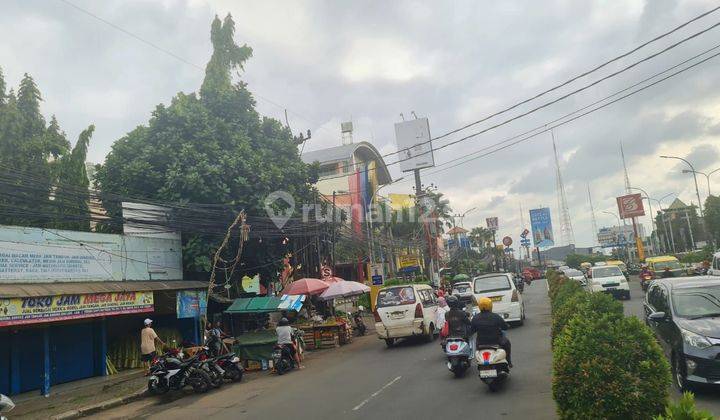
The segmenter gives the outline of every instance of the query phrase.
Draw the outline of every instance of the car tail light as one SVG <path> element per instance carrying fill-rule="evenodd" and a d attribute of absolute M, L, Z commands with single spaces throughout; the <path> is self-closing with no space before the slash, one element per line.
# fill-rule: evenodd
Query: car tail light
<path fill-rule="evenodd" d="M 512 293 L 511 302 L 518 302 L 519 300 L 518 292 L 516 288 Z"/>
<path fill-rule="evenodd" d="M 490 360 L 491 353 L 486 351 L 484 352 L 482 352 L 483 363 L 488 364 Z"/>
<path fill-rule="evenodd" d="M 417 303 L 415 309 L 415 318 L 424 318 L 422 306 L 420 303 Z"/>
<path fill-rule="evenodd" d="M 382 322 L 382 321 L 379 314 L 377 310 L 373 311 L 373 314 L 375 322 Z"/>
<path fill-rule="evenodd" d="M 448 346 L 451 351 L 457 351 L 457 350 L 459 347 L 459 345 L 457 344 L 452 344 Z"/>

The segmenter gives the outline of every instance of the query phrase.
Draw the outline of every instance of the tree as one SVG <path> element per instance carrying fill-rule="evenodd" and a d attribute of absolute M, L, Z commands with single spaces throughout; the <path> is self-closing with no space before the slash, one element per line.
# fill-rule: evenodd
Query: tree
<path fill-rule="evenodd" d="M 73 230 L 90 231 L 89 212 L 89 183 L 85 163 L 90 139 L 95 129 L 94 125 L 91 125 L 81 133 L 71 153 L 64 155 L 59 162 L 58 175 L 58 186 L 54 194 L 58 212 L 60 216 L 54 224 L 54 228 Z"/>
<path fill-rule="evenodd" d="M 709 233 L 712 237 L 716 246 L 720 245 L 720 197 L 711 195 L 706 200 L 704 210 L 705 220 Z"/>
<path fill-rule="evenodd" d="M 248 46 L 237 46 L 234 40 L 234 22 L 229 14 L 223 21 L 216 17 L 212 23 L 210 36 L 213 50 L 199 94 L 178 93 L 168 105 L 158 105 L 147 124 L 138 127 L 115 142 L 103 165 L 97 171 L 96 182 L 102 193 L 103 206 L 117 223 L 122 211 L 115 195 L 185 203 L 225 204 L 238 209 L 243 208 L 251 215 L 266 216 L 263 203 L 269 193 L 280 190 L 290 193 L 297 203 L 313 202 L 314 192 L 312 185 L 317 179 L 317 167 L 303 164 L 290 131 L 276 120 L 259 116 L 255 110 L 255 101 L 243 81 L 233 82 L 232 74 L 241 69 L 253 51 Z M 210 259 L 221 238 L 200 233 L 187 226 L 182 235 L 186 271 L 202 276 L 211 268 Z M 243 253 L 243 261 L 247 267 L 259 265 L 264 280 L 275 276 L 283 250 L 267 238 L 262 243 L 253 241 L 247 244 Z M 110 231 L 118 229 L 117 224 L 102 227 Z M 230 222 L 226 220 L 216 220 L 219 225 Z"/>
<path fill-rule="evenodd" d="M 472 228 L 468 236 L 473 246 L 481 249 L 489 247 L 489 243 L 491 243 L 493 239 L 494 235 L 491 229 L 480 226 Z"/>

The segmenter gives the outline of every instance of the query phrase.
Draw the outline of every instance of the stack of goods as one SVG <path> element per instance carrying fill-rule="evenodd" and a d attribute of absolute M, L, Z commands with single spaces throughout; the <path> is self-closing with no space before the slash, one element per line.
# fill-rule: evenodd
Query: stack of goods
<path fill-rule="evenodd" d="M 352 342 L 353 338 L 353 331 L 351 326 L 349 323 L 345 323 L 340 325 L 339 338 L 339 343 L 343 345 L 347 344 Z"/>
<path fill-rule="evenodd" d="M 117 338 L 110 343 L 108 347 L 107 358 L 116 371 L 127 369 L 138 368 L 144 366 L 141 360 L 140 347 L 140 336 L 139 332 L 137 334 L 127 335 Z M 166 328 L 157 328 L 156 332 L 162 341 L 166 343 L 172 348 L 176 348 L 182 340 L 180 333 L 176 329 Z"/>
<path fill-rule="evenodd" d="M 315 350 L 318 346 L 318 341 L 320 340 L 320 336 L 319 332 L 317 332 L 311 327 L 306 328 L 302 328 L 303 332 L 303 339 L 305 346 L 305 350 Z"/>
<path fill-rule="evenodd" d="M 340 344 L 338 332 L 328 329 L 321 331 L 320 339 L 321 337 L 320 344 L 320 348 L 324 349 L 327 348 L 332 348 L 339 347 Z"/>

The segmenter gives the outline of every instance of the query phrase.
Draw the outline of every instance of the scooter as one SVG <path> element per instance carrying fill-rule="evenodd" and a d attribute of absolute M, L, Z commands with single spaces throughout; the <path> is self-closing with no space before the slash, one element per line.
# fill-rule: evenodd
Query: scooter
<path fill-rule="evenodd" d="M 2 394 L 0 394 L 0 420 L 9 420 L 2 414 L 8 412 L 14 409 L 15 405 L 12 400 L 8 397 Z"/>
<path fill-rule="evenodd" d="M 482 381 L 487 384 L 490 391 L 494 392 L 498 390 L 501 383 L 509 376 L 510 370 L 506 357 L 507 357 L 505 350 L 496 345 L 484 345 L 478 347 L 475 354 L 479 376 Z"/>
<path fill-rule="evenodd" d="M 366 334 L 367 328 L 362 317 L 362 313 L 364 309 L 364 306 L 359 306 L 357 312 L 353 316 L 353 320 L 355 324 L 355 330 L 358 336 L 363 336 Z"/>
<path fill-rule="evenodd" d="M 653 279 L 653 276 L 650 274 L 644 274 L 640 276 L 640 281 L 641 287 L 643 291 L 647 291 L 649 284 Z"/>
<path fill-rule="evenodd" d="M 168 352 L 163 355 L 158 357 L 150 368 L 149 373 L 148 388 L 151 393 L 158 395 L 164 394 L 171 390 L 179 390 L 183 388 L 189 384 L 197 394 L 207 392 L 211 385 L 212 380 L 206 371 L 201 368 L 197 355 L 185 361 L 180 360 L 173 352 Z"/>
<path fill-rule="evenodd" d="M 224 378 L 229 380 L 232 382 L 238 382 L 242 380 L 244 369 L 239 358 L 233 353 L 227 353 L 216 358 L 215 361 L 218 366 L 224 370 Z"/>
<path fill-rule="evenodd" d="M 473 353 L 473 346 L 466 339 L 458 337 L 448 337 L 445 342 L 445 352 L 447 356 L 447 367 L 458 378 L 463 376 L 465 372 L 470 366 Z"/>
<path fill-rule="evenodd" d="M 290 351 L 289 346 L 291 345 L 284 345 L 276 344 L 273 349 L 273 365 L 275 370 L 278 375 L 282 375 L 287 372 L 297 367 L 298 367 L 296 362 Z M 295 350 L 300 360 L 304 351 L 304 346 L 303 333 L 301 330 L 293 328 L 292 339 L 295 344 Z"/>

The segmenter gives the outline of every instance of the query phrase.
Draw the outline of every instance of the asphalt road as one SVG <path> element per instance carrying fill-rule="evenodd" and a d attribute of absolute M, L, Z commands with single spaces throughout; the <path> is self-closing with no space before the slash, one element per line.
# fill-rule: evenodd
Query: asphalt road
<path fill-rule="evenodd" d="M 720 395 L 718 392 L 720 388 L 707 388 L 696 390 L 695 395 L 696 406 L 709 411 L 716 417 L 720 418 Z M 631 301 L 623 301 L 625 313 L 626 316 L 636 316 L 644 321 L 644 311 L 643 307 L 644 293 L 641 289 L 636 277 L 631 277 L 630 285 L 631 291 Z M 682 396 L 675 386 L 671 386 L 671 396 L 676 399 Z"/>
<path fill-rule="evenodd" d="M 556 417 L 551 392 L 551 357 L 549 337 L 550 319 L 545 281 L 538 281 L 525 288 L 524 296 L 527 318 L 525 325 L 510 330 L 508 335 L 512 342 L 514 369 L 500 392 L 490 393 L 471 368 L 464 378 L 457 379 L 446 369 L 444 356 L 437 341 L 428 344 L 410 340 L 402 342 L 390 349 L 373 335 L 360 338 L 350 345 L 333 350 L 314 354 L 305 361 L 306 368 L 280 377 L 263 373 L 245 383 L 230 385 L 203 395 L 188 395 L 182 398 L 148 398 L 96 415 L 97 419 L 142 418 L 171 419 L 240 419 L 291 418 L 320 420 L 384 418 L 403 419 L 460 418 L 479 416 L 485 419 L 548 419 Z"/>

